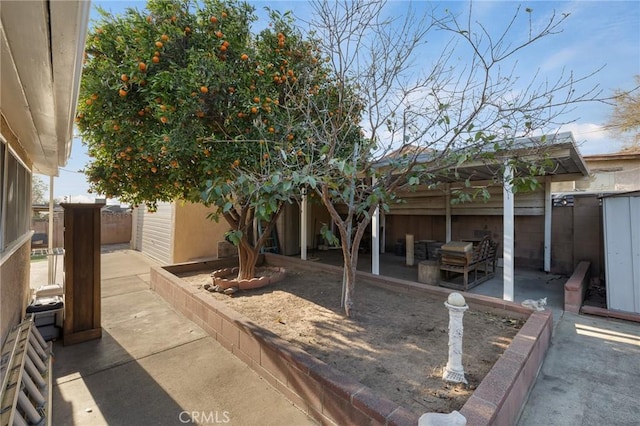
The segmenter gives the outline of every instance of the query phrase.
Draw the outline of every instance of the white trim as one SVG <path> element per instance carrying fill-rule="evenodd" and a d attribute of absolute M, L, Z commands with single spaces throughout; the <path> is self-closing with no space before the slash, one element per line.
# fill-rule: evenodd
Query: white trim
<path fill-rule="evenodd" d="M 31 239 L 35 231 L 31 230 L 13 242 L 7 247 L 5 251 L 0 252 L 0 267 L 16 252 L 27 242 L 30 244 Z"/>
<path fill-rule="evenodd" d="M 503 259 L 504 263 L 503 272 L 503 299 L 509 301 L 514 301 L 514 197 L 512 184 L 513 174 L 513 169 L 509 164 L 505 164 L 503 191 L 503 204 L 504 208 L 503 215 L 503 224 L 504 246 Z"/>

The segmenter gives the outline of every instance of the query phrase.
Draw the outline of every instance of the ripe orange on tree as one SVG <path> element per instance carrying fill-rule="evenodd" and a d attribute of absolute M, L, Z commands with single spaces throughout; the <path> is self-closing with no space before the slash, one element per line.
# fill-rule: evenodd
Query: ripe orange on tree
<path fill-rule="evenodd" d="M 154 63 L 158 63 L 160 62 L 160 58 L 158 56 L 154 56 L 152 59 L 153 64 Z"/>
<path fill-rule="evenodd" d="M 247 58 L 249 58 L 247 54 L 242 54 L 241 56 L 241 60 L 245 61 L 249 59 Z"/>
<path fill-rule="evenodd" d="M 210 18 L 210 22 L 214 24 L 218 22 L 218 20 L 215 16 L 211 16 Z"/>
<path fill-rule="evenodd" d="M 201 93 L 205 94 L 209 92 L 208 87 L 204 86 L 201 86 L 200 89 Z"/>
<path fill-rule="evenodd" d="M 140 70 L 144 72 L 147 68 L 146 64 L 143 62 L 139 62 L 138 66 Z"/>
<path fill-rule="evenodd" d="M 161 35 L 161 40 L 165 41 L 165 42 L 169 40 L 169 39 L 168 35 L 164 34 Z"/>
<path fill-rule="evenodd" d="M 163 43 L 161 41 L 157 41 L 155 44 L 156 47 L 161 48 L 163 47 Z"/>
<path fill-rule="evenodd" d="M 121 75 L 121 79 L 123 82 L 127 82 L 129 79 L 129 78 L 127 74 L 123 74 Z"/>
<path fill-rule="evenodd" d="M 119 89 L 119 95 L 120 97 L 124 97 L 126 96 L 128 92 L 127 91 L 123 89 Z"/>

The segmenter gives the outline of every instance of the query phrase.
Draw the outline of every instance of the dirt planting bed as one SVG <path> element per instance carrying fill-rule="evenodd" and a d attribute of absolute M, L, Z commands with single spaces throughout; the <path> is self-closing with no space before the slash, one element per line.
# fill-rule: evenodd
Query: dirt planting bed
<path fill-rule="evenodd" d="M 285 280 L 260 289 L 240 291 L 231 296 L 212 292 L 209 296 L 220 301 L 262 327 L 269 330 L 380 394 L 417 414 L 428 412 L 447 412 L 460 409 L 505 350 L 525 321 L 514 314 L 489 312 L 488 308 L 471 307 L 464 316 L 463 364 L 469 384 L 446 384 L 441 380 L 448 353 L 448 312 L 444 305 L 445 299 L 423 294 L 401 293 L 378 287 L 360 277 L 357 283 L 355 301 L 357 311 L 355 318 L 345 318 L 340 307 L 342 277 L 338 273 L 321 270 L 315 271 L 288 266 Z M 210 270 L 178 274 L 189 285 L 201 289 L 207 284 L 211 284 Z"/>

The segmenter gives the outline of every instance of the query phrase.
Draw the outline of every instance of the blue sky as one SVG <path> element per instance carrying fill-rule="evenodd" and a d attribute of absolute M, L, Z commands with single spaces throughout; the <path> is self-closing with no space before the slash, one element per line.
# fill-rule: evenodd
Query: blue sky
<path fill-rule="evenodd" d="M 519 74 L 525 82 L 528 74 L 538 70 L 543 77 L 555 78 L 564 69 L 579 75 L 585 75 L 603 66 L 603 70 L 590 80 L 591 85 L 598 84 L 603 91 L 603 95 L 609 95 L 616 89 L 631 89 L 634 85 L 634 75 L 640 75 L 640 1 L 595 1 L 582 0 L 578 1 L 477 1 L 473 3 L 474 18 L 490 28 L 499 28 L 505 25 L 519 5 L 533 9 L 532 22 L 535 28 L 552 14 L 570 13 L 569 17 L 562 25 L 562 33 L 540 41 L 519 57 Z M 617 152 L 623 144 L 601 129 L 612 111 L 607 105 L 593 103 L 580 105 L 567 117 L 576 122 L 561 129 L 572 131 L 583 155 Z M 90 160 L 80 140 L 75 138 L 69 163 L 62 169 L 54 184 L 54 197 L 70 196 L 73 202 L 89 201 L 96 195 L 88 194 L 88 184 L 83 174 L 79 172 Z M 311 8 L 307 1 L 272 1 L 251 1 L 261 16 L 261 22 L 265 23 L 263 9 L 267 6 L 280 11 L 292 10 L 297 18 L 309 19 Z M 113 13 L 121 13 L 128 7 L 143 8 L 146 2 L 133 0 L 125 1 L 105 0 L 92 2 L 93 9 L 98 5 Z M 440 10 L 464 11 L 469 7 L 466 1 L 429 2 L 413 1 L 413 7 L 421 11 L 436 6 Z M 407 10 L 409 2 L 394 0 L 389 2 L 389 11 L 395 15 L 400 14 Z M 429 51 L 425 51 L 425 60 L 429 59 Z M 91 18 L 98 17 L 94 10 Z"/>

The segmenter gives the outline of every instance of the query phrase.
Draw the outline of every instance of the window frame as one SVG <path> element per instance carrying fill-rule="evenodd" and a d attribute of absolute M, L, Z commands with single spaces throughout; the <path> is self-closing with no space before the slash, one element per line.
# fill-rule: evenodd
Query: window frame
<path fill-rule="evenodd" d="M 0 180 L 0 264 L 4 262 L 15 250 L 23 245 L 30 237 L 32 232 L 30 224 L 32 171 L 22 160 L 7 142 L 5 138 L 0 135 L 0 162 L 2 166 Z"/>

